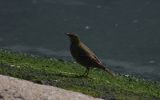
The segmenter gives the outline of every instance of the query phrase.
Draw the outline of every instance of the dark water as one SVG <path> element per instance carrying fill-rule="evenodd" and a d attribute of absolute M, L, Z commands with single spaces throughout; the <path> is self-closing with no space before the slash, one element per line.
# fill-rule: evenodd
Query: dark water
<path fill-rule="evenodd" d="M 63 34 L 66 32 L 76 32 L 87 45 L 95 51 L 98 56 L 116 72 L 128 74 L 138 75 L 143 77 L 147 79 L 160 80 L 160 14 L 160 0 L 0 0 L 0 47 L 13 49 L 13 50 L 32 53 L 36 54 L 40 54 L 50 56 L 54 56 L 62 58 L 70 58 L 69 47 L 69 42 L 68 38 Z"/>

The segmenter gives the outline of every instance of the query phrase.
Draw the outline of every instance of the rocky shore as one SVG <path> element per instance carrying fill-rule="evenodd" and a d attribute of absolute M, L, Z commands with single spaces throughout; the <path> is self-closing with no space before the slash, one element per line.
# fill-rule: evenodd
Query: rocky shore
<path fill-rule="evenodd" d="M 101 99 L 91 97 L 77 92 L 68 91 L 66 90 L 51 86 L 48 86 L 36 84 L 35 83 L 24 80 L 19 79 L 7 76 L 0 75 L 0 100 L 99 100 Z"/>

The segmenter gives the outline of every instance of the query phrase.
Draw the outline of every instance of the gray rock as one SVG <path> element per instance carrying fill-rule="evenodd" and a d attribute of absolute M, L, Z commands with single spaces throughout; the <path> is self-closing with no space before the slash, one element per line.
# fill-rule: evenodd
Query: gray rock
<path fill-rule="evenodd" d="M 48 86 L 36 84 L 35 83 L 24 80 L 19 79 L 11 77 L 0 75 L 0 100 L 102 100 L 100 99 L 91 97 L 77 92 L 74 92 L 66 90 L 51 86 Z"/>

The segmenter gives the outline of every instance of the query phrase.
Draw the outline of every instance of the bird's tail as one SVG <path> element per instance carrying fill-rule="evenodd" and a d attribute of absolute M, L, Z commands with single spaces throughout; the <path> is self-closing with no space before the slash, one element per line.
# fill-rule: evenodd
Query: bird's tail
<path fill-rule="evenodd" d="M 105 66 L 106 65 L 100 64 L 100 67 L 104 70 L 109 74 L 114 77 L 115 77 L 115 73 Z"/>

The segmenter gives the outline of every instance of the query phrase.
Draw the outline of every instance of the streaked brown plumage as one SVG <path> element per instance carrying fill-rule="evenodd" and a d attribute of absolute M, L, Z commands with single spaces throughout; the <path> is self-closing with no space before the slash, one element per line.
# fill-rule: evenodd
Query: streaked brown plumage
<path fill-rule="evenodd" d="M 102 69 L 109 73 L 110 75 L 114 76 L 114 73 L 103 65 L 102 63 L 94 53 L 83 43 L 82 43 L 77 35 L 73 33 L 65 33 L 69 36 L 71 44 L 70 47 L 70 51 L 73 57 L 76 61 L 78 63 L 85 67 L 86 67 L 86 72 L 85 70 L 84 76 L 88 76 L 89 70 L 94 67 Z"/>

